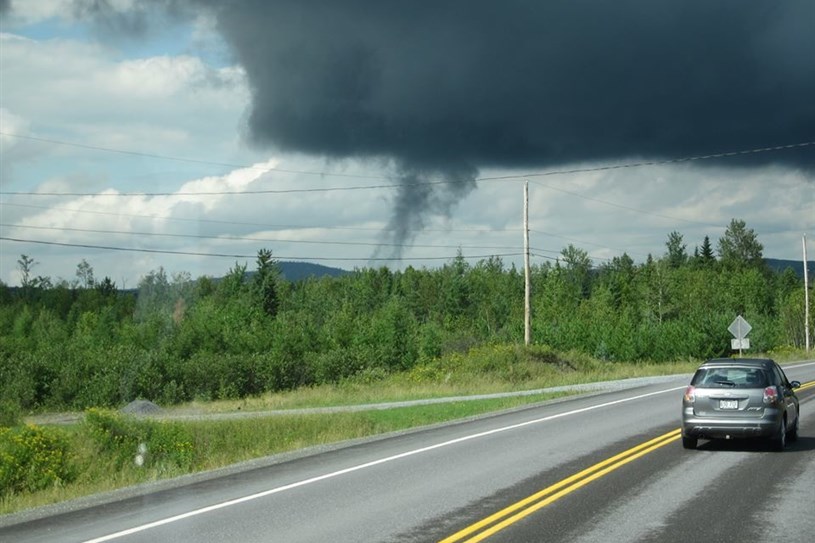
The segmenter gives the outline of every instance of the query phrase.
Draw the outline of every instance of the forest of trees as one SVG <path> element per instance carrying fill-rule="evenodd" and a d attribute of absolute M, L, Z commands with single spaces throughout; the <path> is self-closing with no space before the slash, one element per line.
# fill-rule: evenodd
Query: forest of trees
<path fill-rule="evenodd" d="M 0 286 L 0 397 L 21 409 L 75 409 L 93 406 L 118 406 L 138 398 L 169 404 L 195 399 L 233 398 L 355 378 L 376 378 L 479 345 L 523 343 L 523 271 L 505 266 L 498 257 L 470 264 L 461 255 L 439 269 L 361 269 L 345 276 L 286 281 L 280 275 L 270 250 L 260 250 L 250 275 L 245 264 L 236 263 L 221 280 L 178 274 L 170 278 L 161 267 L 142 278 L 136 291 L 120 291 L 110 279 L 96 280 L 91 265 L 83 259 L 77 267 L 74 282 L 33 276 L 34 260 L 23 254 L 19 261 L 22 287 Z M 715 248 L 707 236 L 691 254 L 679 231 L 668 234 L 665 253 L 638 264 L 625 254 L 595 267 L 585 250 L 569 245 L 557 261 L 532 267 L 532 341 L 559 350 L 578 350 L 603 360 L 620 361 L 700 359 L 730 354 L 728 324 L 740 313 L 754 326 L 750 337 L 754 353 L 804 345 L 804 285 L 792 269 L 779 274 L 765 267 L 757 235 L 741 221 L 733 220 Z"/>

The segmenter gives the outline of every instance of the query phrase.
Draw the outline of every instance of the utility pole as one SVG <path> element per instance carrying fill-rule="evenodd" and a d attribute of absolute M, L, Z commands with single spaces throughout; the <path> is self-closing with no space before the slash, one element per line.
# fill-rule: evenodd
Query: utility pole
<path fill-rule="evenodd" d="M 809 290 L 808 283 L 808 263 L 807 254 L 806 233 L 803 236 L 803 254 L 804 276 L 804 292 L 805 314 L 805 349 L 808 354 L 810 350 L 810 327 L 809 329 L 810 317 Z"/>
<path fill-rule="evenodd" d="M 524 214 L 523 218 L 524 226 L 524 266 L 525 288 L 524 314 L 525 326 L 524 342 L 525 346 L 529 346 L 531 341 L 531 317 L 530 296 L 531 292 L 530 277 L 530 260 L 529 237 L 528 212 L 528 180 L 525 180 L 524 189 Z"/>

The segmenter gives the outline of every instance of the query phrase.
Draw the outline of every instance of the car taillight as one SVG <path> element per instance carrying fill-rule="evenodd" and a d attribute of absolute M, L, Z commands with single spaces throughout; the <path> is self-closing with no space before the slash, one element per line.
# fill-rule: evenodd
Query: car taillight
<path fill-rule="evenodd" d="M 763 403 L 766 405 L 773 405 L 777 403 L 778 399 L 778 392 L 775 386 L 769 386 L 764 388 L 763 395 Z"/>
<path fill-rule="evenodd" d="M 690 403 L 694 403 L 695 401 L 695 387 L 693 386 L 688 386 L 684 394 L 684 398 L 686 402 Z"/>

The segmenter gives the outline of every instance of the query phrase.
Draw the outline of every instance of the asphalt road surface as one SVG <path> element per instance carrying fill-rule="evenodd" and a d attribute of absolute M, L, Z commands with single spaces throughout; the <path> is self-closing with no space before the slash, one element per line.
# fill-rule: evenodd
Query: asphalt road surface
<path fill-rule="evenodd" d="M 774 540 L 809 542 L 815 540 L 815 386 L 799 391 L 802 415 L 799 440 L 777 454 L 761 441 L 701 442 L 698 450 L 683 450 L 678 437 L 681 397 L 688 378 L 679 378 L 674 381 L 569 399 L 480 419 L 387 437 L 103 504 L 1 527 L 0 542 L 340 542 L 556 542 L 689 541 L 734 542 Z M 789 378 L 807 382 L 815 381 L 815 361 L 786 367 Z"/>

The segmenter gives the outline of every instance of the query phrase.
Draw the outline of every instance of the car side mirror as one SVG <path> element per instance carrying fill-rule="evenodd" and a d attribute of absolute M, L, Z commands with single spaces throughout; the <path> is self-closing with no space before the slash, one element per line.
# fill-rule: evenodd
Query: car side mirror
<path fill-rule="evenodd" d="M 796 389 L 801 387 L 801 385 L 800 381 L 794 380 L 795 381 L 791 381 L 790 385 L 792 389 Z"/>

